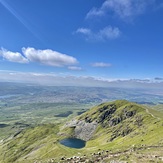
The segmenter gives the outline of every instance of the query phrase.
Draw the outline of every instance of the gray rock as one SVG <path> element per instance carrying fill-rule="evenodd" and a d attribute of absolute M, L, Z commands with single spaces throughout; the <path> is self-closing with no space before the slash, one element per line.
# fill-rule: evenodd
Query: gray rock
<path fill-rule="evenodd" d="M 97 127 L 98 123 L 94 121 L 90 123 L 88 123 L 83 120 L 79 121 L 75 120 L 70 121 L 69 123 L 67 123 L 65 127 L 74 127 L 74 137 L 77 138 L 87 141 L 90 140 L 93 134 Z"/>

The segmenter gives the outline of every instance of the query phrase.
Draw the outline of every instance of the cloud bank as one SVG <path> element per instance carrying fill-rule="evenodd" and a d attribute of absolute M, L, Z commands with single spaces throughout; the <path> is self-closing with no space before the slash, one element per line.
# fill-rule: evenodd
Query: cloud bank
<path fill-rule="evenodd" d="M 101 78 L 90 76 L 79 76 L 61 75 L 49 73 L 50 74 L 37 73 L 33 73 L 27 72 L 29 73 L 22 72 L 4 71 L 0 71 L 0 81 L 3 82 L 16 82 L 27 83 L 43 85 L 56 86 L 76 86 L 95 87 L 109 87 L 128 88 L 139 88 L 146 89 L 144 88 L 151 89 L 156 89 L 160 90 L 161 93 L 163 89 L 163 82 L 162 80 L 160 81 L 153 79 L 113 79 Z"/>
<path fill-rule="evenodd" d="M 1 48 L 0 52 L 0 56 L 4 59 L 11 62 L 24 63 L 35 62 L 50 66 L 60 67 L 74 65 L 78 63 L 77 59 L 73 57 L 66 54 L 63 54 L 59 52 L 48 49 L 44 50 L 39 50 L 30 47 L 26 48 L 23 47 L 22 50 L 22 54 L 18 52 L 12 52 L 7 50 L 3 48 Z"/>

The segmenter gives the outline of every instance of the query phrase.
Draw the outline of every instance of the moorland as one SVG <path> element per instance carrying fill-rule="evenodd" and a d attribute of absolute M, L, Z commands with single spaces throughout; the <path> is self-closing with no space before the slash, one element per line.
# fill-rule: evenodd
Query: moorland
<path fill-rule="evenodd" d="M 4 163 L 17 162 L 21 163 L 40 162 L 66 162 L 68 158 L 72 158 L 74 155 L 83 158 L 83 163 L 85 160 L 94 162 L 103 159 L 103 162 L 117 161 L 140 162 L 161 162 L 163 157 L 163 94 L 157 94 L 157 90 L 120 88 L 84 87 L 71 87 L 43 86 L 31 84 L 16 83 L 12 83 L 0 83 L 0 162 Z M 59 143 L 61 139 L 67 138 L 74 137 L 86 140 L 86 146 L 81 149 L 68 148 Z M 85 130 L 93 128 L 89 125 L 93 123 L 96 124 L 90 136 Z"/>

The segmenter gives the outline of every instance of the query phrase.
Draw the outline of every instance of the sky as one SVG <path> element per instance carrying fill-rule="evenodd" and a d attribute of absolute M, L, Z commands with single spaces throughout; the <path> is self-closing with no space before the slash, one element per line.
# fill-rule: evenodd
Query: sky
<path fill-rule="evenodd" d="M 140 81 L 149 81 L 163 82 L 163 0 L 45 0 L 0 0 L 0 81 L 33 81 L 49 83 L 53 81 L 61 83 L 67 80 L 79 82 L 83 81 L 91 85 L 91 81 L 115 81 L 119 80 Z"/>

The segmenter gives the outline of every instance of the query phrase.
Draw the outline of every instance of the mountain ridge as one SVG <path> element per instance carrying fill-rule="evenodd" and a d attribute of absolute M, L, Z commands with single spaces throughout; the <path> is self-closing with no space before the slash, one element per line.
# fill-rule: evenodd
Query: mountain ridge
<path fill-rule="evenodd" d="M 128 123 L 133 124 L 132 128 L 135 127 L 135 128 L 138 127 L 142 126 L 143 119 L 148 116 L 151 115 L 153 118 L 153 115 L 152 114 L 148 112 L 148 109 L 143 107 L 138 104 L 129 102 L 125 100 L 118 100 L 115 102 L 113 102 L 101 104 L 97 106 L 96 106 L 83 114 L 77 118 L 79 120 L 72 120 L 69 124 L 68 122 L 67 126 L 77 128 L 81 127 L 87 124 L 87 126 L 92 124 L 92 125 L 96 126 L 94 129 L 95 131 L 97 124 L 99 125 L 103 128 L 105 128 L 105 129 L 110 127 L 113 128 L 119 124 L 121 123 L 121 126 L 124 122 L 126 126 L 127 125 L 128 125 L 128 129 L 126 128 L 125 127 L 126 131 L 124 129 L 121 135 L 124 136 L 130 133 L 131 131 L 130 126 Z M 77 138 L 81 138 L 82 140 L 82 136 Z M 112 140 L 114 139 L 113 137 Z"/>

